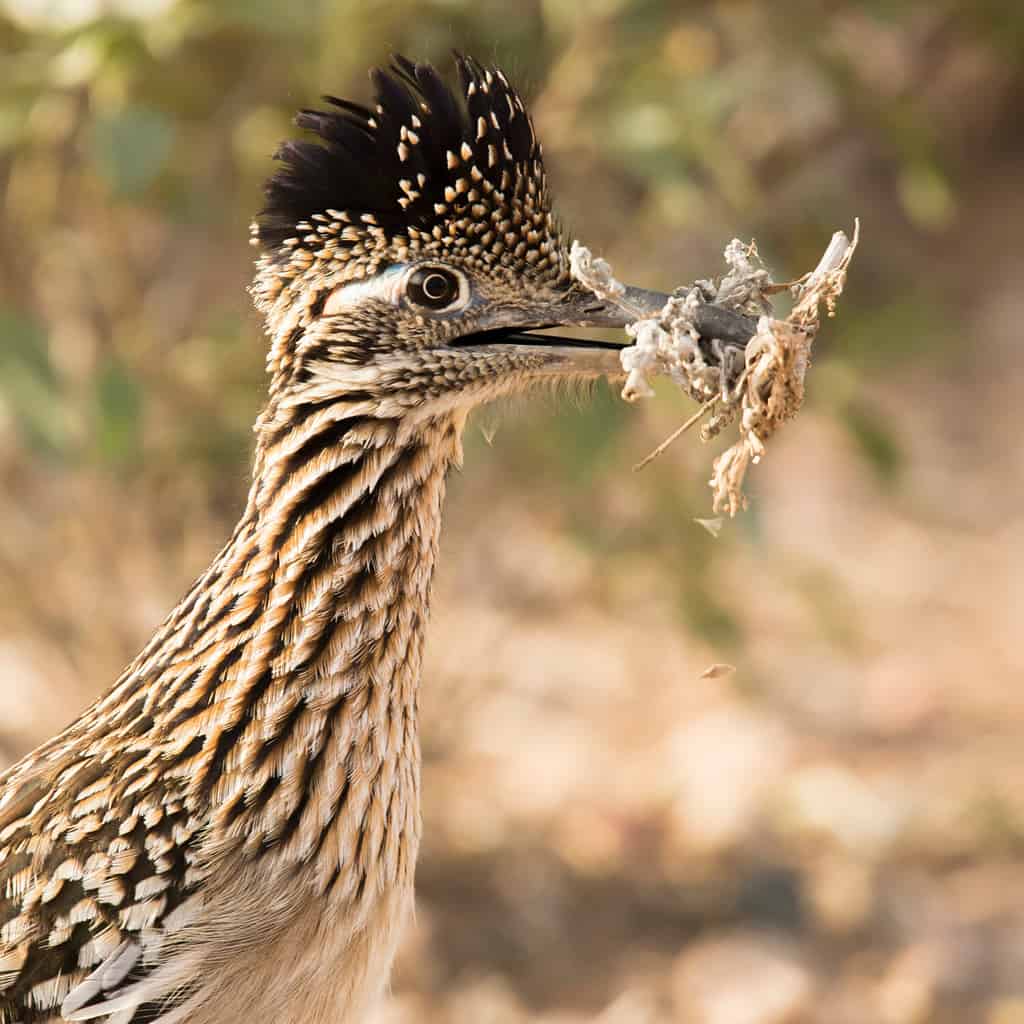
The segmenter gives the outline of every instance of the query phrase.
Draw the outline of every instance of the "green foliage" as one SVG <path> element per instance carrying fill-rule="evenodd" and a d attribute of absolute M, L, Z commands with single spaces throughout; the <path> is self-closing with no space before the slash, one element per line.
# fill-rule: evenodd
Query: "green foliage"
<path fill-rule="evenodd" d="M 165 166 L 172 149 L 174 128 L 171 118 L 161 111 L 143 106 L 128 106 L 116 113 L 98 118 L 92 125 L 91 149 L 98 170 L 115 194 L 124 197 L 136 196 L 147 188 Z"/>
<path fill-rule="evenodd" d="M 897 484 L 905 465 L 905 453 L 892 428 L 877 410 L 873 410 L 860 403 L 851 403 L 842 411 L 842 420 L 847 427 L 862 453 L 881 481 L 887 484 Z"/>
<path fill-rule="evenodd" d="M 0 306 L 0 403 L 14 419 L 27 443 L 34 449 L 53 454 L 61 453 L 67 445 L 68 435 L 61 391 L 57 375 L 50 360 L 45 329 L 40 323 L 18 311 Z"/>
<path fill-rule="evenodd" d="M 137 381 L 119 360 L 112 356 L 102 361 L 95 378 L 94 408 L 95 412 L 94 443 L 96 452 L 101 461 L 119 467 L 129 467 L 138 460 L 140 452 L 140 438 L 143 397 Z"/>

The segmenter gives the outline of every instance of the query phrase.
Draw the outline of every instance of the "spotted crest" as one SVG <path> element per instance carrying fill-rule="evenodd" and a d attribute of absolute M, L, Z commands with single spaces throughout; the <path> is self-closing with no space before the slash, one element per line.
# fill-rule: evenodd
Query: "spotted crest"
<path fill-rule="evenodd" d="M 328 110 L 301 110 L 295 122 L 317 138 L 284 142 L 275 156 L 284 165 L 266 184 L 266 206 L 253 227 L 253 241 L 264 250 L 263 270 L 287 281 L 315 273 L 338 280 L 371 276 L 390 263 L 426 258 L 457 258 L 468 270 L 530 269 L 539 277 L 560 281 L 568 277 L 568 262 L 558 226 L 551 212 L 540 144 L 523 102 L 502 71 L 457 54 L 460 90 L 452 91 L 434 67 L 397 56 L 390 67 L 371 72 L 376 94 L 373 109 L 333 97 L 324 97 Z"/>

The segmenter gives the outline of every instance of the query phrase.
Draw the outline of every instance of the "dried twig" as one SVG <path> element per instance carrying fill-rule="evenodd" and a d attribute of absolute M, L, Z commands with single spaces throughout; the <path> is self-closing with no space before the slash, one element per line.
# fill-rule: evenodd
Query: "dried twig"
<path fill-rule="evenodd" d="M 718 401 L 719 397 L 715 396 L 702 405 L 693 415 L 674 431 L 642 460 L 633 466 L 633 472 L 643 469 L 650 462 L 661 454 L 684 433 L 702 419 L 706 413 L 710 411 Z"/>

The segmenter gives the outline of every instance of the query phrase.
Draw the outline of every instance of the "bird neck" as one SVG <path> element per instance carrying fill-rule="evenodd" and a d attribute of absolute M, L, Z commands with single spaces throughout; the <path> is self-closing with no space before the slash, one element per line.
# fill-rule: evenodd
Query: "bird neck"
<path fill-rule="evenodd" d="M 108 697 L 93 709 L 110 729 L 124 731 L 126 746 L 141 739 L 128 709 L 147 717 L 147 737 L 159 737 L 159 755 L 187 805 L 204 808 L 221 852 L 255 855 L 272 846 L 285 861 L 316 865 L 318 887 L 361 885 L 383 871 L 388 882 L 411 874 L 419 828 L 417 702 L 423 636 L 438 540 L 446 469 L 460 459 L 463 416 L 449 414 L 408 425 L 399 420 L 346 416 L 344 402 L 282 412 L 271 407 L 261 420 L 254 478 L 246 510 L 229 542 Z"/>

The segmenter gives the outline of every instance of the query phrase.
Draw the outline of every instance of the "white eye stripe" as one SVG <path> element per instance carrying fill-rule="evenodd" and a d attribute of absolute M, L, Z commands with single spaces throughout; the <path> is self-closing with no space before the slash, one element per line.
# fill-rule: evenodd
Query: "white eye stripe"
<path fill-rule="evenodd" d="M 402 293 L 402 285 L 405 266 L 394 266 L 373 277 L 348 283 L 333 290 L 325 301 L 322 311 L 324 315 L 336 315 L 356 307 L 370 299 L 376 299 L 392 305 L 397 305 Z"/>
<path fill-rule="evenodd" d="M 329 316 L 342 314 L 356 308 L 368 300 L 375 299 L 388 304 L 398 306 L 406 295 L 409 279 L 419 270 L 429 271 L 436 266 L 440 278 L 454 277 L 458 282 L 459 292 L 451 303 L 439 310 L 433 310 L 409 303 L 418 312 L 443 316 L 462 311 L 469 305 L 472 296 L 470 284 L 466 275 L 455 268 L 443 264 L 419 263 L 393 265 L 378 275 L 339 286 L 329 294 L 323 305 L 322 314 Z"/>

